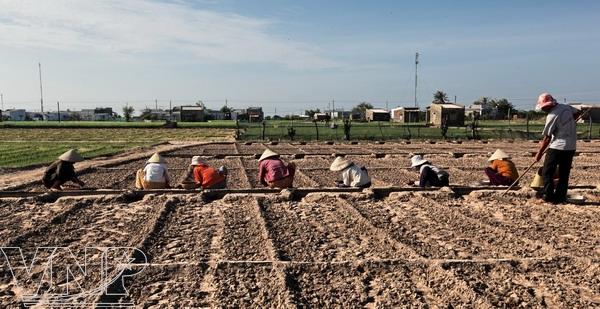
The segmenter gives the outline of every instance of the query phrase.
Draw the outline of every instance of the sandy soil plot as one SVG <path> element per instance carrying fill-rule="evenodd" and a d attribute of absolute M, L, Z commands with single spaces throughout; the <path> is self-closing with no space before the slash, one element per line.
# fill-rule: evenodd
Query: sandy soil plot
<path fill-rule="evenodd" d="M 98 304 L 108 301 L 148 308 L 181 307 L 335 307 L 390 308 L 394 307 L 437 308 L 543 307 L 556 308 L 600 308 L 600 210 L 597 206 L 535 204 L 530 191 L 514 191 L 504 198 L 496 191 L 479 191 L 460 197 L 451 196 L 448 191 L 396 192 L 378 200 L 367 193 L 312 193 L 301 199 L 289 200 L 285 195 L 265 194 L 230 194 L 221 199 L 209 200 L 200 194 L 147 195 L 142 201 L 128 196 L 64 197 L 50 203 L 37 198 L 0 198 L 0 245 L 24 247 L 28 258 L 38 246 L 70 247 L 78 259 L 83 258 L 84 246 L 130 246 L 138 248 L 148 256 L 148 264 L 134 266 L 144 270 L 125 281 L 129 292 L 127 296 L 113 298 L 94 293 L 69 299 L 70 304 Z M 436 164 L 449 166 L 452 184 L 469 184 L 484 177 L 480 170 L 464 167 L 477 164 L 485 166 L 487 153 L 455 158 L 446 152 L 454 148 L 463 151 L 492 151 L 500 147 L 536 148 L 535 144 L 504 143 L 496 145 L 472 143 L 454 144 L 448 143 L 408 145 L 387 144 L 343 145 L 337 149 L 347 151 L 366 146 L 397 147 L 428 147 L 441 153 L 427 156 Z M 377 186 L 392 185 L 404 186 L 408 180 L 416 180 L 417 172 L 403 168 L 410 163 L 406 155 L 395 155 L 377 159 L 371 156 L 349 155 L 355 162 L 366 165 Z M 293 160 L 299 167 L 295 187 L 331 187 L 339 175 L 328 170 L 331 156 L 308 156 Z M 82 174 L 83 180 L 98 187 L 127 188 L 133 187 L 132 172 L 144 164 L 145 158 Z M 233 188 L 263 187 L 256 181 L 258 161 L 251 156 L 216 159 L 204 156 L 212 166 L 226 165 L 229 169 L 229 185 Z M 0 255 L 0 307 L 20 307 L 23 290 L 13 280 L 4 255 Z M 589 185 L 599 182 L 594 170 L 577 166 L 600 164 L 596 156 L 577 157 L 572 174 L 572 183 Z M 166 158 L 175 178 L 190 164 L 188 154 Z M 280 148 L 335 149 L 337 145 L 296 145 L 281 143 Z M 600 202 L 597 190 L 584 189 L 570 192 L 585 195 L 591 202 Z M 24 281 L 30 285 L 42 279 L 43 267 L 35 266 L 32 277 Z M 255 152 L 264 145 L 229 144 L 224 146 Z M 99 283 L 100 276 L 92 272 L 85 287 Z M 67 265 L 70 257 L 62 255 L 56 265 Z M 221 144 L 201 147 L 215 152 L 222 148 Z M 8 258 L 15 262 L 16 252 L 9 252 Z M 45 286 L 40 292 L 45 295 L 52 290 Z M 589 150 L 600 145 L 589 143 Z"/>

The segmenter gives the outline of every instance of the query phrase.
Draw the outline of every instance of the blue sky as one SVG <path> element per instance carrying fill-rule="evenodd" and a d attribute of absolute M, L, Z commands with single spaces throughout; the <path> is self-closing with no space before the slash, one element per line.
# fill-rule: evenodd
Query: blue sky
<path fill-rule="evenodd" d="M 308 108 L 325 108 L 332 99 L 338 107 L 349 108 L 363 100 L 382 107 L 414 104 L 414 52 L 420 52 L 418 100 L 421 106 L 428 105 L 435 90 L 445 90 L 451 99 L 467 105 L 482 96 L 507 98 L 520 108 L 530 108 L 540 92 L 549 91 L 561 100 L 591 102 L 600 102 L 600 1 L 377 1 L 237 1 L 231 0 L 175 1 L 116 0 L 100 1 L 25 1 L 0 0 L 0 91 L 4 96 L 5 108 L 39 109 L 38 61 L 42 63 L 46 109 L 55 109 L 56 101 L 61 101 L 61 107 L 73 109 L 112 106 L 119 110 L 127 102 L 138 109 L 153 105 L 156 98 L 160 107 L 167 107 L 170 99 L 176 105 L 203 100 L 209 107 L 218 108 L 227 100 L 234 108 L 261 104 L 267 113 L 296 113 Z"/>

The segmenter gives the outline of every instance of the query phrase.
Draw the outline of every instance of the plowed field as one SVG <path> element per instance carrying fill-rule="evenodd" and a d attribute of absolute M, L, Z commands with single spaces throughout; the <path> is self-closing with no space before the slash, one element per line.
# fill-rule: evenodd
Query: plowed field
<path fill-rule="evenodd" d="M 470 185 L 485 178 L 482 171 L 490 154 L 499 146 L 512 154 L 520 172 L 532 162 L 533 142 L 504 143 L 487 144 L 471 143 L 342 145 L 344 149 L 322 144 L 219 144 L 182 148 L 165 155 L 174 180 L 183 174 L 192 155 L 201 155 L 212 165 L 229 167 L 228 187 L 234 189 L 260 188 L 256 178 L 258 162 L 254 155 L 268 148 L 288 154 L 281 157 L 298 165 L 297 187 L 312 188 L 314 192 L 298 199 L 276 193 L 228 194 L 218 200 L 197 192 L 133 195 L 125 191 L 111 195 L 64 196 L 50 201 L 39 196 L 0 199 L 0 307 L 68 305 L 74 307 L 98 306 L 154 308 L 177 307 L 229 307 L 242 308 L 305 307 L 386 308 L 399 307 L 432 308 L 509 307 L 588 308 L 600 307 L 600 194 L 597 189 L 574 189 L 570 192 L 586 196 L 587 204 L 540 205 L 528 187 L 502 196 L 502 190 L 476 190 L 466 195 L 449 194 L 448 190 L 394 192 L 383 197 L 366 190 L 356 193 L 325 193 L 323 188 L 332 187 L 337 175 L 327 169 L 333 157 L 322 152 L 342 152 L 356 162 L 368 166 L 375 187 L 408 187 L 407 182 L 417 178 L 416 172 L 408 169 L 410 153 L 422 153 L 435 164 L 449 169 L 451 185 Z M 109 166 L 100 166 L 82 172 L 82 178 L 91 188 L 132 189 L 134 171 L 144 165 L 143 159 Z M 581 143 L 573 167 L 571 184 L 598 185 L 600 143 Z M 37 182 L 7 190 L 44 191 Z M 384 155 L 369 154 L 375 148 Z M 77 268 L 87 262 L 89 268 Z M 529 174 L 522 183 L 529 183 Z"/>

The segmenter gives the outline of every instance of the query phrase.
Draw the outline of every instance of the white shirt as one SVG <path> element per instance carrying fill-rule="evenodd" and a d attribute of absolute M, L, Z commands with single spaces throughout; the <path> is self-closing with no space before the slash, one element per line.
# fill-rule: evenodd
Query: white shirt
<path fill-rule="evenodd" d="M 372 182 L 366 171 L 362 169 L 357 165 L 355 164 L 345 169 L 342 173 L 343 184 L 347 186 L 356 187 L 362 186 L 366 184 Z"/>
<path fill-rule="evenodd" d="M 167 168 L 165 164 L 155 163 L 148 163 L 144 168 L 144 180 L 149 182 L 164 183 L 168 182 L 168 175 Z"/>
<path fill-rule="evenodd" d="M 573 118 L 573 114 L 577 112 L 577 110 L 571 106 L 563 104 L 557 104 L 547 115 L 544 129 L 542 134 L 546 136 L 551 136 L 551 142 L 548 148 L 560 150 L 575 150 L 577 138 L 576 131 L 576 124 Z"/>

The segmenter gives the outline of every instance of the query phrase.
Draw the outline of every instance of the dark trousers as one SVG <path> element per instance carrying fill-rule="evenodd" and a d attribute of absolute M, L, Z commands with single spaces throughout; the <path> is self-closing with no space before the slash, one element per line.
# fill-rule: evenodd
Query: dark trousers
<path fill-rule="evenodd" d="M 575 150 L 564 150 L 548 149 L 545 156 L 542 175 L 544 182 L 544 200 L 548 202 L 561 203 L 566 201 L 566 197 L 570 172 Z M 553 179 L 557 168 L 558 165 L 558 174 L 559 178 L 555 188 Z"/>
<path fill-rule="evenodd" d="M 422 187 L 432 187 L 430 186 L 439 187 L 447 186 L 449 185 L 449 181 L 448 177 L 443 177 L 440 179 L 436 173 L 430 168 L 429 167 L 425 167 L 422 172 L 420 176 L 419 186 Z"/>
<path fill-rule="evenodd" d="M 488 177 L 491 185 L 501 185 L 510 186 L 513 182 L 513 180 L 497 173 L 496 171 L 489 167 L 488 167 L 484 169 L 485 173 Z"/>

